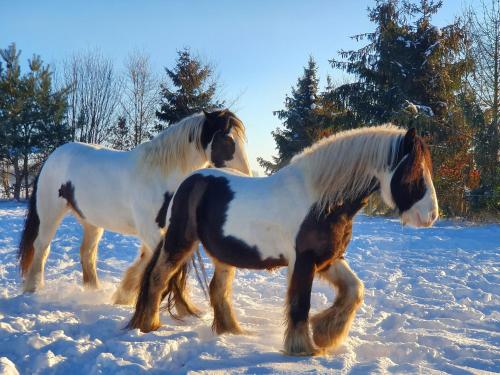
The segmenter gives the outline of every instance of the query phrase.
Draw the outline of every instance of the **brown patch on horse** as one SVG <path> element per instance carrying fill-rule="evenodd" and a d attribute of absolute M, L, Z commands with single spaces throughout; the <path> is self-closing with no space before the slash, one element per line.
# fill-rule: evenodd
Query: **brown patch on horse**
<path fill-rule="evenodd" d="M 422 138 L 416 135 L 415 129 L 410 129 L 405 136 L 401 143 L 399 153 L 400 157 L 397 165 L 394 170 L 390 185 L 393 199 L 400 213 L 408 210 L 425 195 L 427 188 L 424 177 L 424 168 L 427 168 L 432 176 L 432 163 L 429 150 Z"/>
<path fill-rule="evenodd" d="M 225 167 L 227 161 L 232 159 L 236 148 L 235 142 L 231 136 L 228 133 L 218 132 L 214 136 L 212 141 L 211 150 L 211 160 L 215 167 L 220 168 Z"/>
<path fill-rule="evenodd" d="M 158 225 L 160 228 L 164 228 L 166 225 L 166 213 L 167 215 L 168 206 L 173 195 L 169 192 L 168 191 L 164 193 L 164 199 L 161 207 L 156 217 L 155 221 Z"/>
<path fill-rule="evenodd" d="M 315 274 L 315 256 L 314 252 L 309 250 L 297 254 L 287 293 L 286 312 L 286 323 L 285 342 L 284 344 L 286 353 L 292 355 L 311 355 L 316 354 L 309 334 L 308 323 L 312 286 Z"/>
<path fill-rule="evenodd" d="M 205 118 L 205 122 L 204 122 L 200 139 L 201 146 L 206 150 L 208 145 L 212 140 L 217 132 L 220 132 L 224 134 L 228 134 L 233 130 L 239 138 L 244 138 L 245 129 L 242 122 L 234 113 L 227 109 L 217 110 L 209 112 L 204 110 Z"/>
<path fill-rule="evenodd" d="M 312 251 L 314 255 L 314 262 L 317 270 L 320 271 L 325 269 L 336 260 L 342 258 L 351 239 L 352 235 L 352 221 L 355 214 L 363 207 L 367 204 L 367 199 L 368 193 L 362 197 L 354 201 L 332 208 L 326 212 L 318 214 L 316 206 L 312 207 L 302 223 L 299 231 L 296 237 L 296 248 L 297 256 L 305 252 Z"/>
<path fill-rule="evenodd" d="M 32 194 L 31 194 L 28 206 L 28 211 L 24 225 L 24 228 L 22 233 L 17 256 L 19 260 L 20 264 L 21 275 L 24 276 L 28 271 L 34 259 L 34 243 L 38 234 L 40 222 L 36 207 L 38 176 L 37 176 L 34 182 Z"/>
<path fill-rule="evenodd" d="M 208 183 L 205 179 L 200 179 L 192 186 L 189 197 L 188 204 L 188 215 L 187 222 L 185 228 L 185 234 L 186 238 L 198 238 L 197 227 L 197 210 L 201 200 L 206 190 Z"/>
<path fill-rule="evenodd" d="M 85 217 L 82 212 L 79 208 L 76 201 L 74 193 L 75 189 L 73 183 L 72 185 L 71 181 L 68 181 L 64 184 L 62 184 L 59 190 L 59 197 L 66 199 L 68 207 L 70 207 L 81 219 L 85 219 Z"/>

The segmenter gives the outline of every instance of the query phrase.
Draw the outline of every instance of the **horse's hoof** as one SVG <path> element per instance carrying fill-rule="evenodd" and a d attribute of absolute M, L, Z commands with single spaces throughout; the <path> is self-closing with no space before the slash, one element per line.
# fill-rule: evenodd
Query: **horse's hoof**
<path fill-rule="evenodd" d="M 43 284 L 41 285 L 30 285 L 24 284 L 23 287 L 23 294 L 32 294 L 36 292 L 40 289 L 43 288 Z"/>
<path fill-rule="evenodd" d="M 244 329 L 237 327 L 239 328 L 236 328 L 226 331 L 227 334 L 240 335 L 249 335 L 252 333 Z"/>
<path fill-rule="evenodd" d="M 212 327 L 213 331 L 218 335 L 228 334 L 239 335 L 249 335 L 252 333 L 239 327 L 226 328 L 218 327 Z"/>
<path fill-rule="evenodd" d="M 141 327 L 140 330 L 143 333 L 147 333 L 158 330 L 161 326 L 161 324 L 152 324 L 152 325 L 144 327 Z"/>
<path fill-rule="evenodd" d="M 83 284 L 83 285 L 86 290 L 96 290 L 100 288 L 100 284 L 97 282 L 87 282 Z"/>
<path fill-rule="evenodd" d="M 315 356 L 322 354 L 323 351 L 319 349 L 312 349 L 312 350 L 297 352 L 289 352 L 285 350 L 281 350 L 281 353 L 288 356 L 302 357 Z"/>

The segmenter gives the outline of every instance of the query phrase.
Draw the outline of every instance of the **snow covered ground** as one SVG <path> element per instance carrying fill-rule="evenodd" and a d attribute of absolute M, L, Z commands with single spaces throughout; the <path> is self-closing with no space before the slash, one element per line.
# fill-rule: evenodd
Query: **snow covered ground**
<path fill-rule="evenodd" d="M 234 306 L 242 325 L 253 333 L 246 336 L 215 336 L 211 331 L 211 312 L 200 290 L 192 282 L 194 299 L 206 312 L 202 319 L 192 319 L 179 323 L 163 314 L 163 328 L 150 334 L 122 330 L 131 315 L 131 308 L 110 305 L 110 298 L 123 271 L 135 257 L 138 244 L 136 239 L 107 232 L 100 244 L 98 267 L 103 286 L 98 292 L 82 290 L 78 248 L 81 234 L 79 226 L 72 217 L 66 218 L 55 237 L 46 270 L 47 288 L 35 295 L 22 295 L 16 260 L 16 248 L 23 223 L 24 205 L 6 202 L 0 202 L 0 374 L 100 374 L 177 373 L 333 373 L 365 374 L 369 373 L 480 374 L 500 372 L 500 225 L 473 226 L 446 221 L 438 222 L 435 228 L 421 230 L 400 227 L 399 221 L 358 215 L 354 229 L 354 235 L 346 257 L 366 286 L 365 301 L 357 316 L 347 341 L 342 347 L 322 357 L 297 358 L 281 355 L 283 329 L 282 314 L 286 284 L 286 271 L 262 272 L 238 271 L 234 287 Z M 317 280 L 313 292 L 312 303 L 314 312 L 327 307 L 333 299 L 333 292 L 328 285 Z"/>

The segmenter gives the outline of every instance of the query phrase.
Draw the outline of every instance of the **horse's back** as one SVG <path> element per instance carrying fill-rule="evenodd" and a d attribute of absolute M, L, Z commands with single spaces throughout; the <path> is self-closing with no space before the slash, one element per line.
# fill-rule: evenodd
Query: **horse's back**
<path fill-rule="evenodd" d="M 183 181 L 176 193 L 169 208 L 168 218 L 173 222 L 178 220 L 171 208 L 176 204 L 183 204 L 186 209 L 195 209 L 187 202 L 196 203 L 197 213 L 196 223 L 201 225 L 197 231 L 205 245 L 215 244 L 214 234 L 218 234 L 219 238 L 223 237 L 237 239 L 243 242 L 250 248 L 256 249 L 262 259 L 268 258 L 273 259 L 290 258 L 288 252 L 293 250 L 295 236 L 302 221 L 309 208 L 309 204 L 302 190 L 301 183 L 292 175 L 282 174 L 278 176 L 259 178 L 245 176 L 230 170 L 218 169 L 203 169 L 195 172 Z M 214 251 L 217 245 L 212 245 Z"/>
<path fill-rule="evenodd" d="M 130 166 L 128 153 L 107 148 L 102 146 L 77 142 L 69 142 L 55 149 L 46 161 L 42 169 L 40 178 L 45 179 L 48 177 L 58 183 L 63 183 L 62 179 L 78 180 L 80 184 L 87 185 L 88 183 L 95 184 L 91 179 L 106 175 L 110 177 L 121 172 L 125 168 Z"/>
<path fill-rule="evenodd" d="M 127 222 L 131 221 L 128 205 L 130 201 L 131 181 L 130 177 L 133 173 L 134 163 L 129 152 L 116 151 L 105 147 L 75 142 L 71 142 L 58 147 L 49 157 L 42 168 L 39 179 L 37 196 L 42 197 L 48 197 L 47 205 L 54 204 L 61 204 L 59 198 L 71 192 L 71 199 L 78 203 L 81 213 L 80 217 L 98 226 L 121 232 L 129 233 L 132 229 L 118 221 L 123 217 L 127 217 Z M 114 211 L 114 215 L 108 214 Z"/>

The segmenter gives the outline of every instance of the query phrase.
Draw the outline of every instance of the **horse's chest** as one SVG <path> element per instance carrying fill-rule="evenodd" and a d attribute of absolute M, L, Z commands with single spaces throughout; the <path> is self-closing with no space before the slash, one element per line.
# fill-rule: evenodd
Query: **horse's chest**
<path fill-rule="evenodd" d="M 305 219 L 296 238 L 296 249 L 297 253 L 312 251 L 314 253 L 316 265 L 320 270 L 343 256 L 352 236 L 352 218 L 346 214 L 341 214 L 324 217 L 324 216 L 318 217 L 314 214 L 310 213 Z"/>

